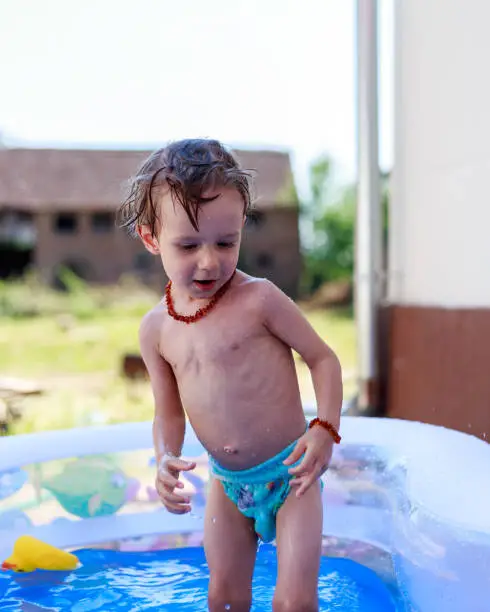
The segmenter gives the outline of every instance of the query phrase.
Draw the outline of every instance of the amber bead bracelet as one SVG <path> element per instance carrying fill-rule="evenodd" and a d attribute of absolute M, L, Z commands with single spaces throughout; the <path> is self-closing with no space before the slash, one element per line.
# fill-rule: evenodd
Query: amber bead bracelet
<path fill-rule="evenodd" d="M 314 418 L 309 424 L 309 428 L 316 426 L 314 425 L 319 425 L 325 429 L 330 433 L 333 438 L 335 443 L 339 444 L 341 440 L 341 436 L 339 434 L 336 429 L 329 421 L 318 418 Z"/>

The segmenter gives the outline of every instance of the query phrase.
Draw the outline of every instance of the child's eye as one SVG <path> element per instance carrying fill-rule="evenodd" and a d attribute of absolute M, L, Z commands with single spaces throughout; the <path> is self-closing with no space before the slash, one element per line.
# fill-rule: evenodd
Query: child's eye
<path fill-rule="evenodd" d="M 184 245 L 180 245 L 180 248 L 185 251 L 189 251 L 193 250 L 197 248 L 197 245 L 191 244 L 186 244 Z"/>
<path fill-rule="evenodd" d="M 234 242 L 221 242 L 217 243 L 219 248 L 231 248 L 236 245 L 235 244 Z"/>

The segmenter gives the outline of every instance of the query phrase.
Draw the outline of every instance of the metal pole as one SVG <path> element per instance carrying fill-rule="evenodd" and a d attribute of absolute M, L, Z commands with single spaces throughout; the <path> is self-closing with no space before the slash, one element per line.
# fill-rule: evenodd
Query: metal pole
<path fill-rule="evenodd" d="M 357 206 L 356 237 L 355 303 L 358 340 L 358 360 L 359 394 L 357 401 L 357 410 L 362 413 L 376 409 L 379 401 L 378 342 L 378 309 L 380 298 L 380 280 L 382 264 L 382 241 L 378 138 L 378 30 L 377 25 L 378 11 L 377 0 L 357 0 L 357 90 L 358 194 Z"/>

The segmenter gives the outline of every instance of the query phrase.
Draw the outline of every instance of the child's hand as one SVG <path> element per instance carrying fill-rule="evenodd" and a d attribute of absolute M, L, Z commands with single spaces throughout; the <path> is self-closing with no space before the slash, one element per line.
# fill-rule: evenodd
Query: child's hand
<path fill-rule="evenodd" d="M 168 511 L 175 514 L 183 514 L 189 512 L 191 509 L 189 496 L 184 494 L 178 494 L 174 492 L 175 488 L 183 488 L 184 486 L 182 482 L 178 480 L 181 471 L 188 471 L 193 469 L 197 466 L 194 462 L 190 462 L 168 455 L 164 455 L 159 461 L 156 482 L 156 488 L 162 502 Z"/>
<path fill-rule="evenodd" d="M 303 456 L 301 462 L 296 466 L 290 469 L 289 473 L 294 476 L 290 482 L 291 486 L 297 487 L 296 497 L 300 497 L 327 469 L 332 455 L 334 441 L 328 431 L 321 427 L 315 426 L 307 431 L 298 441 L 294 449 L 284 462 L 285 465 L 290 465 L 296 462 Z"/>

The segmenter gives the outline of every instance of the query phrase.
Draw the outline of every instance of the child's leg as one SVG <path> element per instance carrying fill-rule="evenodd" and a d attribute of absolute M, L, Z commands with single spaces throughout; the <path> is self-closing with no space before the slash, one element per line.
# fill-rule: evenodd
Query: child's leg
<path fill-rule="evenodd" d="M 318 612 L 318 580 L 321 552 L 323 512 L 322 505 L 320 483 L 316 482 L 305 492 L 301 498 L 296 498 L 296 489 L 293 488 L 277 515 L 277 532 L 276 536 L 278 565 L 278 573 L 273 605 L 273 612 Z"/>
<path fill-rule="evenodd" d="M 251 605 L 252 595 L 251 586 L 257 547 L 257 539 L 253 526 L 253 522 L 242 514 L 231 500 L 227 497 L 219 480 L 213 479 L 211 483 L 208 495 L 205 518 L 204 546 L 206 557 L 210 572 L 210 580 L 208 597 L 209 612 L 249 612 Z"/>

